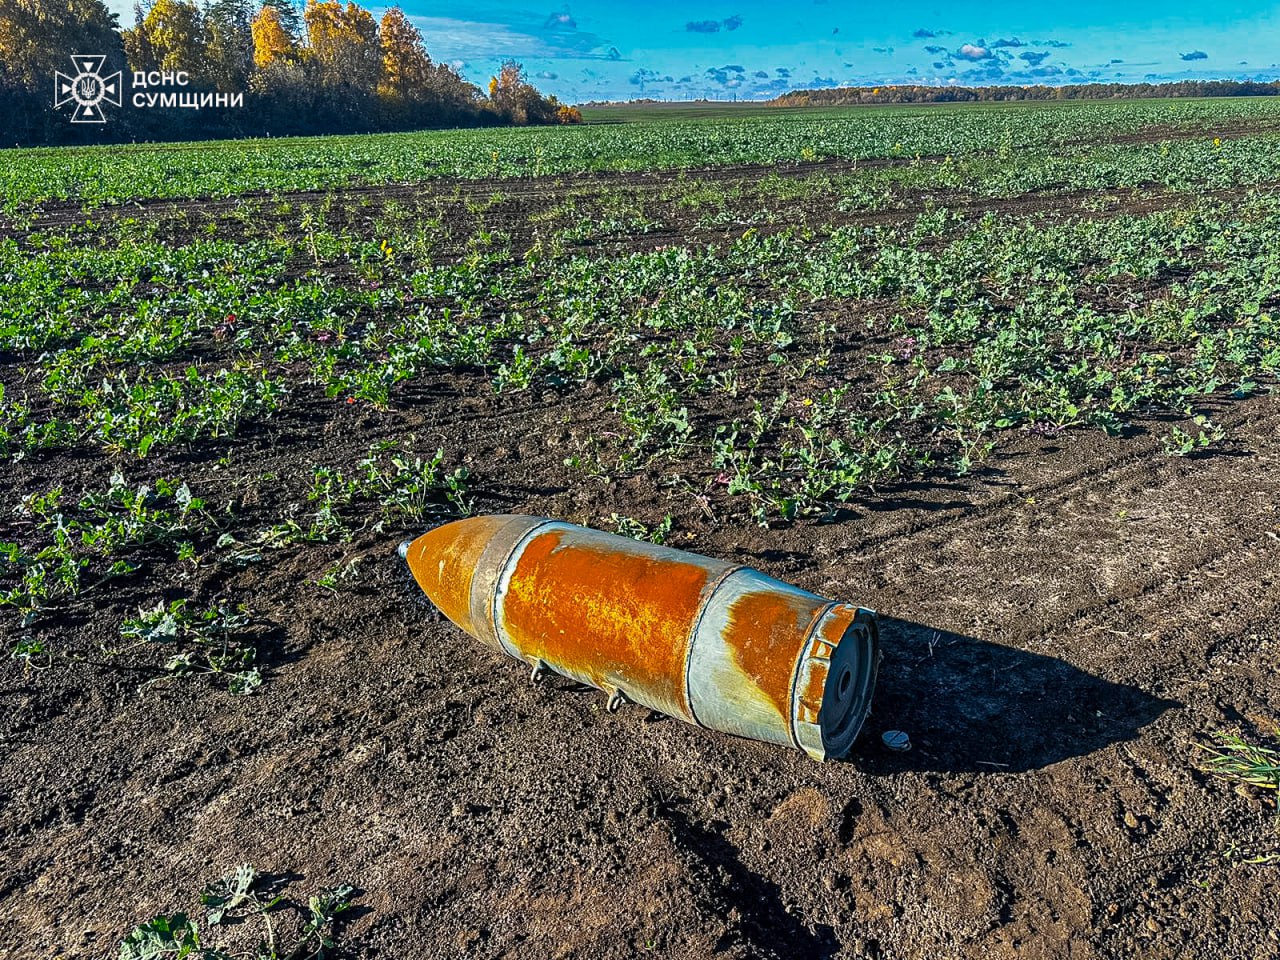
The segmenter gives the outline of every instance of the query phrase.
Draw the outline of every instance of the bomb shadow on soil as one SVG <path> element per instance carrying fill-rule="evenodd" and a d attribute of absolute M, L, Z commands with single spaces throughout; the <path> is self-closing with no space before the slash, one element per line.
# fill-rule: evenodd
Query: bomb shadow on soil
<path fill-rule="evenodd" d="M 1016 773 L 1039 769 L 1136 738 L 1141 730 L 1177 704 L 1130 685 L 1111 682 L 1058 659 L 883 615 L 880 620 L 881 649 L 884 653 L 871 714 L 849 759 L 871 771 L 997 772 Z M 913 746 L 906 752 L 890 752 L 880 742 L 886 730 L 905 730 Z"/>

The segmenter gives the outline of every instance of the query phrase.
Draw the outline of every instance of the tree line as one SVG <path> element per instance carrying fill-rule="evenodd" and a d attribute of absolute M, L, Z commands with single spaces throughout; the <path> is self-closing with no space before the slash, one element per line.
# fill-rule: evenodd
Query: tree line
<path fill-rule="evenodd" d="M 123 29 L 101 0 L 0 0 L 0 146 L 87 142 L 369 132 L 430 127 L 582 122 L 578 111 L 536 91 L 517 62 L 506 62 L 484 91 L 464 79 L 452 66 L 431 59 L 421 33 L 397 6 L 387 9 L 380 20 L 356 2 L 309 0 L 301 9 L 288 0 L 204 0 L 153 0 L 148 7 L 136 6 L 133 26 Z M 105 56 L 102 77 L 122 72 L 122 106 L 105 105 L 106 124 L 69 123 L 70 108 L 54 108 L 54 73 L 76 75 L 71 55 Z"/>
<path fill-rule="evenodd" d="M 909 85 L 891 85 L 790 91 L 768 102 L 777 106 L 834 106 L 864 104 L 1078 100 L 1263 96 L 1280 95 L 1280 82 L 1234 81 L 1230 80 L 1202 81 L 1186 80 L 1166 83 L 1085 83 L 1060 86 L 987 86 L 977 87 Z"/>

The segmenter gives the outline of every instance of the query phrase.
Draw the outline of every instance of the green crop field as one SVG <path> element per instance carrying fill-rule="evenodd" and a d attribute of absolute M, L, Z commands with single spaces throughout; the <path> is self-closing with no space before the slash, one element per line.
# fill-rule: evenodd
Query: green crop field
<path fill-rule="evenodd" d="M 839 944 L 889 938 L 920 952 L 977 951 L 1012 912 L 1041 955 L 1159 955 L 1147 917 L 1202 944 L 1181 955 L 1256 956 L 1247 923 L 1214 927 L 1222 902 L 1247 919 L 1274 908 L 1280 841 L 1265 796 L 1268 750 L 1235 737 L 1250 761 L 1199 773 L 1193 744 L 1275 714 L 1280 334 L 1280 100 L 1220 100 L 795 110 L 685 106 L 587 109 L 585 126 L 0 152 L 0 621 L 7 692 L 26 706 L 9 730 L 0 824 L 52 859 L 18 863 L 46 886 L 2 886 L 29 918 L 0 908 L 0 940 L 36 928 L 47 953 L 111 952 L 137 922 L 191 908 L 207 862 L 226 872 L 239 854 L 333 883 L 367 907 L 344 933 L 353 955 L 451 955 L 464 940 L 494 955 L 622 956 L 650 942 L 673 956 L 701 956 L 730 941 L 752 956 L 817 956 L 819 925 Z M 866 760 L 827 767 L 674 724 L 602 717 L 572 693 L 547 694 L 427 615 L 393 552 L 400 541 L 444 520 L 478 512 L 549 515 L 731 559 L 886 611 L 884 676 Z M 91 883 L 96 899 L 75 930 L 35 919 L 42 888 Z M 76 825 L 88 816 L 134 846 L 170 850 L 160 861 L 100 855 Z M 728 901 L 708 893 L 673 924 L 669 889 L 699 888 L 720 865 L 739 888 Z M 972 906 L 917 924 L 940 877 L 975 889 Z M 802 864 L 816 861 L 851 901 L 896 904 L 879 912 L 834 907 Z M 631 893 L 600 899 L 546 863 L 576 863 L 601 891 L 629 870 Z M 473 894 L 495 915 L 552 917 L 553 923 L 503 921 L 471 941 Z M 902 756 L 873 752 L 882 727 L 907 728 L 920 748 Z M 381 861 L 412 831 L 430 838 L 404 864 Z M 128 791 L 137 779 L 171 785 L 158 807 Z M 286 768 L 309 785 L 287 800 L 270 785 Z M 563 917 L 605 918 L 570 945 Z M 902 850 L 877 842 L 872 819 L 893 821 Z M 1124 871 L 1139 843 L 1156 884 Z M 990 816 L 965 819 L 951 802 L 962 792 Z M 591 794 L 626 814 L 595 825 Z M 1070 930 L 1049 918 L 1071 886 Z"/>
<path fill-rule="evenodd" d="M 1029 147 L 1043 156 L 1078 163 L 1080 155 L 1118 129 L 1135 134 L 1147 129 L 1212 132 L 1218 126 L 1254 124 L 1274 132 L 1280 108 L 1271 99 L 1046 104 L 1042 105 L 971 105 L 813 110 L 746 108 L 747 117 L 730 119 L 723 107 L 710 118 L 686 119 L 681 108 L 647 112 L 643 121 L 571 129 L 498 129 L 304 139 L 236 141 L 93 148 L 50 148 L 2 151 L 0 197 L 9 210 L 51 199 L 117 203 L 153 197 L 220 197 L 260 191 L 315 190 L 349 186 L 418 182 L 432 178 L 513 178 L 604 171 L 660 170 L 743 164 L 799 163 L 830 159 L 853 160 L 987 156 Z"/>

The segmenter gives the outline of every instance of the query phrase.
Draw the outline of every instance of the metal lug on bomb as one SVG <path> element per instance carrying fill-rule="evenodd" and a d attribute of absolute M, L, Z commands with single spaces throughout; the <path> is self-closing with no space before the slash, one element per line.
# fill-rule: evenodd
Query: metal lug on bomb
<path fill-rule="evenodd" d="M 850 749 L 869 711 L 879 658 L 877 619 L 874 611 L 817 596 L 746 567 L 545 518 L 520 515 L 494 515 L 459 520 L 431 530 L 400 549 L 417 582 L 446 617 L 469 635 L 530 666 L 536 681 L 551 671 L 608 693 L 610 712 L 632 702 L 705 728 L 803 750 L 818 761 L 842 756 Z"/>

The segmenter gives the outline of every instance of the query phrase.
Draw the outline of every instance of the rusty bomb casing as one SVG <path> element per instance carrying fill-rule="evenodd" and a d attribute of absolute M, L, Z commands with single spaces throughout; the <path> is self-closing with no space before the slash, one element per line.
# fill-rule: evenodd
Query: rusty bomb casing
<path fill-rule="evenodd" d="M 844 755 L 852 744 L 869 710 L 879 657 L 875 611 L 821 597 L 739 565 L 544 518 L 517 514 L 464 518 L 429 531 L 400 548 L 416 580 L 434 604 L 459 628 L 490 646 L 532 666 L 535 679 L 549 670 L 609 693 L 609 710 L 631 701 L 702 727 L 801 749 L 819 761 Z"/>

